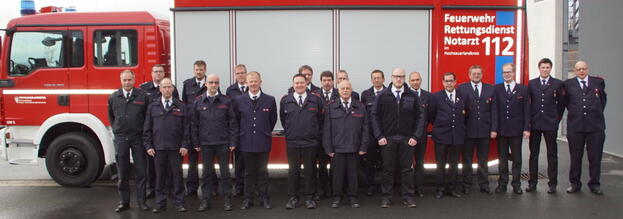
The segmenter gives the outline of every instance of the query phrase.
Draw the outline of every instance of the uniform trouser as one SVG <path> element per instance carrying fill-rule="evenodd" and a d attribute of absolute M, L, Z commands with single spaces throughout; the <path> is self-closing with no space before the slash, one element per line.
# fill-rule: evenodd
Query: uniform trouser
<path fill-rule="evenodd" d="M 186 191 L 189 192 L 195 192 L 197 191 L 199 182 L 198 181 L 198 164 L 199 152 L 193 149 L 189 149 L 188 152 L 188 165 L 186 183 Z"/>
<path fill-rule="evenodd" d="M 140 137 L 126 138 L 127 137 L 116 136 L 114 140 L 116 162 L 118 173 L 118 193 L 121 200 L 120 204 L 125 205 L 129 205 L 130 197 L 129 175 L 130 173 L 130 152 L 133 159 L 133 164 L 136 186 L 136 199 L 139 204 L 145 203 L 146 181 L 146 157 L 147 155 Z"/>
<path fill-rule="evenodd" d="M 317 169 L 318 175 L 318 184 L 319 188 L 325 192 L 325 196 L 331 194 L 330 187 L 330 181 L 331 181 L 329 169 L 327 168 L 327 164 L 329 164 L 330 160 L 330 158 L 326 153 L 323 146 L 319 146 L 317 150 L 318 150 L 317 154 L 318 170 Z"/>
<path fill-rule="evenodd" d="M 380 153 L 378 145 L 375 140 L 371 140 L 371 142 L 368 147 L 367 153 L 361 157 L 361 169 L 363 172 L 365 183 L 368 187 L 375 187 L 377 184 L 375 180 L 375 174 L 376 170 L 379 165 L 381 159 L 380 157 Z"/>
<path fill-rule="evenodd" d="M 381 152 L 383 163 L 383 178 L 381 188 L 382 197 L 385 199 L 391 199 L 393 195 L 394 179 L 394 172 L 397 167 L 399 168 L 401 176 L 401 194 L 403 198 L 412 197 L 414 196 L 414 185 L 413 181 L 414 179 L 412 166 L 413 164 L 414 147 L 407 145 L 408 139 L 400 140 L 396 140 L 388 139 L 387 145 L 381 147 Z"/>
<path fill-rule="evenodd" d="M 268 173 L 267 169 L 269 154 L 269 152 L 242 152 L 243 157 L 245 166 L 244 181 L 244 199 L 252 199 L 254 195 L 254 191 L 258 191 L 260 198 L 268 198 Z"/>
<path fill-rule="evenodd" d="M 173 186 L 173 192 L 175 196 L 175 205 L 180 205 L 185 203 L 182 169 L 181 165 L 182 163 L 182 157 L 178 150 L 157 150 L 154 159 L 157 178 L 156 181 L 156 204 L 160 207 L 166 206 L 167 200 L 167 193 L 170 189 L 166 186 L 167 179 L 169 174 L 171 179 L 169 186 Z"/>
<path fill-rule="evenodd" d="M 234 166 L 235 184 L 236 190 L 241 191 L 244 189 L 244 178 L 245 168 L 244 161 L 242 153 L 237 147 L 234 151 Z"/>
<path fill-rule="evenodd" d="M 541 136 L 544 135 L 547 151 L 547 162 L 548 164 L 547 169 L 549 181 L 547 185 L 556 187 L 557 183 L 558 168 L 558 164 L 557 135 L 557 131 L 549 131 L 531 130 L 529 141 L 530 156 L 529 161 L 529 173 L 530 177 L 529 181 L 529 185 L 536 186 L 538 182 L 538 164 L 541 141 Z"/>
<path fill-rule="evenodd" d="M 591 188 L 595 188 L 600 186 L 601 159 L 602 159 L 603 146 L 605 139 L 605 131 L 600 131 L 598 132 L 568 132 L 567 136 L 569 144 L 571 163 L 569 174 L 570 185 L 580 188 L 581 184 L 581 172 L 582 164 L 581 166 L 585 146 L 585 144 L 589 163 L 589 173 L 590 179 L 587 185 Z"/>
<path fill-rule="evenodd" d="M 447 191 L 453 191 L 456 189 L 458 170 L 458 162 L 459 156 L 462 150 L 462 145 L 453 145 L 441 144 L 435 143 L 436 170 L 436 176 L 437 190 L 442 192 Z M 446 164 L 450 165 L 448 169 L 445 168 Z"/>
<path fill-rule="evenodd" d="M 476 150 L 477 161 L 478 165 L 477 172 L 478 183 L 481 188 L 489 188 L 488 173 L 488 157 L 490 146 L 490 138 L 466 138 L 462 153 L 463 163 L 462 176 L 463 174 L 463 184 L 465 188 L 471 188 L 473 181 L 473 165 L 472 167 L 473 161 L 474 150 Z"/>
<path fill-rule="evenodd" d="M 343 194 L 344 187 L 347 187 L 347 194 L 350 199 L 358 197 L 357 192 L 358 188 L 357 171 L 359 164 L 359 156 L 357 152 L 353 153 L 335 153 L 333 158 L 331 160 L 332 176 L 333 196 L 336 198 L 341 198 Z M 344 183 L 345 179 L 347 184 L 345 185 Z"/>
<path fill-rule="evenodd" d="M 423 189 L 424 181 L 424 175 L 425 171 L 424 166 L 424 159 L 426 151 L 427 143 L 427 138 L 423 138 L 423 139 L 418 140 L 418 142 L 414 149 L 415 153 L 415 157 L 414 172 L 415 177 L 414 186 L 415 190 L 421 190 Z"/>
<path fill-rule="evenodd" d="M 303 173 L 304 177 L 304 192 L 306 199 L 311 200 L 316 191 L 316 157 L 317 147 L 296 148 L 298 147 L 287 147 L 288 165 L 289 165 L 288 174 L 288 197 L 298 197 L 299 185 L 300 185 L 299 181 L 301 173 L 301 163 L 304 167 Z"/>
<path fill-rule="evenodd" d="M 154 192 L 155 192 L 156 182 L 156 170 L 155 166 L 154 157 L 147 155 L 147 170 L 146 175 L 147 175 L 146 179 L 147 183 L 146 189 L 147 193 Z M 168 185 L 172 185 L 172 178 L 170 173 L 166 172 L 166 170 L 164 170 L 166 175 L 167 175 L 167 181 L 165 181 L 165 188 L 168 188 L 167 184 Z"/>
<path fill-rule="evenodd" d="M 513 187 L 521 185 L 520 179 L 520 175 L 522 162 L 522 152 L 521 148 L 522 142 L 522 136 L 498 136 L 498 140 L 499 166 L 499 173 L 498 186 L 507 186 L 509 179 L 509 172 L 508 165 L 509 155 L 512 156 L 512 168 L 511 172 L 513 177 L 511 184 Z"/>
<path fill-rule="evenodd" d="M 202 200 L 209 200 L 217 190 L 216 188 L 218 179 L 215 172 L 214 165 L 214 158 L 217 157 L 219 164 L 219 170 L 221 178 L 220 180 L 221 184 L 220 188 L 221 190 L 221 197 L 226 201 L 230 200 L 232 185 L 229 168 L 229 150 L 228 145 L 222 144 L 220 145 L 213 145 L 201 146 L 201 153 L 203 168 L 201 179 Z"/>

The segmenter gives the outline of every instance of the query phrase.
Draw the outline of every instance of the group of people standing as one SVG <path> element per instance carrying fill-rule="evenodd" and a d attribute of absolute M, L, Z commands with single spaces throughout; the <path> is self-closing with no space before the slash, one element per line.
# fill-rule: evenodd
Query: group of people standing
<path fill-rule="evenodd" d="M 135 89 L 134 72 L 127 70 L 120 73 L 121 87 L 109 97 L 109 121 L 113 129 L 119 180 L 118 189 L 121 201 L 115 211 L 129 210 L 129 188 L 130 154 L 133 158 L 137 202 L 140 209 L 157 213 L 165 210 L 169 194 L 174 195 L 176 211 L 185 212 L 185 196 L 197 194 L 199 186 L 201 191 L 199 211 L 210 209 L 213 197 L 220 195 L 225 210 L 233 210 L 232 196 L 244 195 L 240 208 L 244 210 L 254 206 L 254 197 L 259 197 L 261 207 L 270 209 L 272 205 L 268 193 L 268 164 L 272 133 L 279 117 L 284 130 L 289 168 L 286 209 L 293 209 L 301 205 L 315 210 L 321 197 L 332 197 L 331 208 L 338 208 L 346 198 L 351 207 L 358 208 L 358 173 L 363 171 L 370 196 L 380 187 L 380 207 L 385 208 L 392 206 L 395 172 L 400 175 L 400 201 L 408 207 L 416 207 L 415 196 L 423 197 L 424 156 L 428 137 L 427 127 L 431 124 L 436 162 L 436 198 L 451 196 L 458 198 L 471 193 L 474 156 L 477 161 L 477 182 L 481 193 L 491 193 L 488 177 L 488 160 L 490 144 L 494 138 L 497 142 L 500 175 L 495 193 L 506 193 L 509 182 L 509 161 L 512 161 L 510 183 L 514 194 L 524 193 L 520 181 L 522 138 L 529 138 L 530 156 L 529 162 L 530 178 L 526 192 L 537 191 L 538 158 L 542 135 L 546 141 L 549 184 L 548 193 L 556 193 L 558 168 L 556 139 L 560 120 L 566 107 L 568 115 L 567 135 L 571 157 L 568 194 L 580 191 L 581 164 L 584 148 L 588 152 L 590 175 L 589 188 L 592 193 L 602 195 L 599 180 L 601 158 L 605 136 L 605 123 L 603 114 L 606 104 L 605 84 L 603 79 L 589 75 L 588 63 L 580 60 L 575 66 L 576 77 L 563 82 L 551 76 L 552 62 L 545 57 L 538 64 L 540 74 L 526 86 L 515 82 L 515 66 L 511 63 L 503 64 L 503 82 L 495 85 L 484 84 L 482 67 L 475 65 L 468 69 L 470 81 L 458 86 L 456 75 L 451 72 L 443 74 L 443 90 L 433 93 L 421 89 L 422 78 L 419 72 L 411 72 L 407 80 L 405 69 L 397 68 L 392 71 L 390 85 L 384 86 L 385 75 L 380 69 L 370 72 L 372 87 L 359 94 L 353 90 L 346 71 L 320 73 L 320 88 L 312 84 L 313 70 L 309 65 L 301 66 L 292 78 L 292 86 L 277 104 L 275 97 L 261 91 L 262 80 L 259 72 L 248 72 L 243 64 L 235 66 L 235 81 L 224 94 L 219 91 L 220 79 L 216 74 L 206 75 L 206 64 L 203 60 L 194 62 L 194 77 L 184 81 L 181 101 L 171 79 L 164 77 L 164 66 L 155 64 L 152 69 L 152 80 Z M 188 156 L 188 176 L 184 185 L 181 165 L 183 156 Z M 229 154 L 234 153 L 235 181 L 230 178 Z M 204 169 L 199 184 L 197 164 L 200 153 Z M 155 194 L 156 206 L 152 210 L 144 201 Z M 374 176 L 377 169 L 382 170 L 382 180 L 378 186 Z M 215 157 L 219 164 L 220 179 L 216 176 L 214 166 Z M 458 180 L 458 162 L 462 162 L 462 181 Z"/>

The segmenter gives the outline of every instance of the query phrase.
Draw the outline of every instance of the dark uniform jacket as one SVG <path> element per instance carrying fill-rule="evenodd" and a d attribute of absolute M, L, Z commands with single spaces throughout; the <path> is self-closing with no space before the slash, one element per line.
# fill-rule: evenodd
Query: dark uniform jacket
<path fill-rule="evenodd" d="M 428 108 L 430 100 L 431 94 L 429 91 L 420 88 L 419 92 L 418 101 L 421 107 L 421 109 L 420 107 L 421 112 L 425 114 L 425 117 L 423 127 L 423 132 L 421 137 L 417 139 L 418 141 L 419 142 L 423 140 L 428 138 L 428 126 L 429 122 L 428 115 Z M 413 89 L 411 90 L 415 93 L 416 93 Z"/>
<path fill-rule="evenodd" d="M 158 101 L 161 97 L 160 89 L 155 87 L 153 81 L 149 81 L 141 84 L 140 87 L 146 94 L 151 102 L 153 102 Z M 178 99 L 179 99 L 179 95 L 176 87 L 174 85 L 173 98 Z"/>
<path fill-rule="evenodd" d="M 375 90 L 373 86 L 372 87 L 368 89 L 363 91 L 361 94 L 361 101 L 365 106 L 369 115 L 370 115 L 372 111 L 372 107 L 374 104 L 376 97 Z M 386 88 L 384 85 L 380 92 L 381 92 Z"/>
<path fill-rule="evenodd" d="M 367 152 L 367 147 L 370 139 L 369 135 L 368 118 L 365 106 L 357 100 L 351 99 L 350 109 L 347 113 L 344 108 L 342 102 L 339 100 L 334 101 L 327 105 L 325 109 L 325 120 L 323 126 L 323 146 L 326 153 L 353 153 L 361 151 Z"/>
<path fill-rule="evenodd" d="M 198 85 L 195 76 L 184 81 L 183 83 L 182 100 L 186 105 L 191 106 L 194 102 L 197 99 L 204 93 L 206 92 L 206 87 L 202 84 L 200 88 Z M 206 80 L 205 77 L 204 80 Z"/>
<path fill-rule="evenodd" d="M 251 97 L 247 94 L 241 95 L 234 99 L 234 112 L 238 123 L 239 131 L 238 149 L 243 152 L 269 152 L 271 148 L 272 132 L 277 120 L 277 110 L 275 98 L 265 93 L 261 93 L 255 105 L 253 103 Z"/>
<path fill-rule="evenodd" d="M 433 141 L 438 144 L 453 145 L 463 145 L 466 135 L 466 116 L 468 109 L 468 97 L 460 91 L 455 89 L 456 91 L 455 103 L 452 103 L 444 89 L 431 95 L 429 102 L 428 113 L 429 119 L 433 125 L 432 136 Z"/>
<path fill-rule="evenodd" d="M 509 96 L 506 91 L 505 83 L 501 83 L 494 86 L 495 93 L 498 110 L 498 120 L 499 124 L 498 129 L 498 135 L 509 137 L 523 136 L 523 131 L 530 131 L 530 110 L 528 88 L 525 86 L 517 83 Z"/>
<path fill-rule="evenodd" d="M 466 138 L 490 138 L 490 133 L 493 131 L 497 132 L 498 126 L 498 115 L 494 89 L 492 85 L 483 83 L 480 83 L 478 88 L 480 92 L 480 96 L 477 96 L 472 86 L 471 81 L 458 86 L 457 90 L 461 91 L 461 93 L 467 97 L 468 107 L 466 121 L 467 119 L 466 127 L 467 129 Z"/>
<path fill-rule="evenodd" d="M 390 138 L 394 137 L 420 139 L 423 135 L 426 122 L 425 121 L 425 115 L 421 110 L 419 99 L 413 91 L 405 83 L 402 88 L 400 102 L 398 105 L 395 94 L 392 91 L 393 84 L 391 84 L 379 94 L 374 103 L 371 116 L 374 135 L 377 140 L 384 138 Z"/>
<path fill-rule="evenodd" d="M 143 126 L 145 119 L 145 114 L 149 101 L 147 95 L 141 90 L 137 88 L 133 88 L 130 95 L 130 98 L 126 100 L 122 87 L 109 96 L 108 103 L 108 118 L 114 134 L 129 137 L 140 137 L 143 133 Z"/>
<path fill-rule="evenodd" d="M 559 124 L 564 112 L 563 82 L 560 80 L 550 76 L 545 86 L 543 86 L 540 77 L 538 77 L 529 81 L 529 93 L 530 99 L 531 129 L 545 131 L 554 131 L 558 130 Z"/>
<path fill-rule="evenodd" d="M 566 94 L 565 96 L 566 100 L 568 113 L 567 118 L 567 128 L 568 132 L 596 132 L 605 130 L 604 110 L 606 106 L 607 100 L 605 89 L 605 83 L 603 79 L 597 77 L 587 76 L 588 80 L 587 84 L 588 88 L 583 91 L 577 78 L 572 78 L 565 81 L 564 86 Z"/>
<path fill-rule="evenodd" d="M 192 142 L 194 147 L 210 145 L 220 145 L 225 144 L 228 146 L 236 146 L 238 129 L 232 103 L 232 99 L 222 94 L 217 94 L 211 102 L 205 92 L 192 106 L 190 111 L 191 117 L 191 130 Z"/>
<path fill-rule="evenodd" d="M 299 107 L 297 96 L 293 93 L 283 96 L 280 102 L 280 118 L 285 134 L 288 147 L 295 147 L 299 148 L 312 147 L 316 147 L 320 144 L 323 119 L 324 104 L 320 97 L 315 93 L 307 92 L 306 97 L 303 103 L 303 107 Z"/>
<path fill-rule="evenodd" d="M 187 107 L 178 99 L 172 98 L 173 99 L 170 110 L 165 110 L 161 99 L 157 101 L 150 103 L 148 107 L 144 125 L 143 138 L 144 144 L 146 149 L 165 150 L 178 150 L 180 147 L 189 149 L 190 132 Z"/>
<path fill-rule="evenodd" d="M 245 85 L 245 92 L 243 92 L 241 91 L 239 86 L 237 82 L 236 82 L 232 84 L 226 89 L 226 96 L 230 97 L 232 100 L 237 97 L 241 95 L 247 91 L 248 91 L 248 87 L 249 86 Z"/>

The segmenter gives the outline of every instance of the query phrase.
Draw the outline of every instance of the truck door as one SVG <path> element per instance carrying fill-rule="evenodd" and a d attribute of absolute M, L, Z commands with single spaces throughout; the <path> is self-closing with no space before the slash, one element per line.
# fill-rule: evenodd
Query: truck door
<path fill-rule="evenodd" d="M 32 126 L 40 126 L 48 117 L 61 113 L 69 112 L 69 101 L 68 66 L 69 58 L 68 53 L 70 48 L 68 44 L 70 37 L 66 27 L 21 27 L 6 40 L 10 40 L 9 47 L 7 72 L 6 79 L 14 82 L 14 87 L 5 87 L 3 91 L 3 99 L 7 125 Z"/>

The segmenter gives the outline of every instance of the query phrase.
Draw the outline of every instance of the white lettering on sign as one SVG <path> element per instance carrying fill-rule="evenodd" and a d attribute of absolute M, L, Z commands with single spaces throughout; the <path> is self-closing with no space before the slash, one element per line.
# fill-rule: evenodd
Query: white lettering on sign
<path fill-rule="evenodd" d="M 457 23 L 472 23 L 476 22 L 483 23 L 489 23 L 494 22 L 495 18 L 495 16 L 491 16 L 486 13 L 484 15 L 478 16 L 470 16 L 464 15 L 458 16 L 449 14 L 445 14 L 444 18 L 444 22 Z"/>
<path fill-rule="evenodd" d="M 47 97 L 43 96 L 16 96 L 15 98 L 14 96 L 15 103 L 20 104 L 46 104 L 47 102 Z"/>
<path fill-rule="evenodd" d="M 476 56 L 482 54 L 488 56 L 493 55 L 512 56 L 516 53 L 513 50 L 515 44 L 513 36 L 517 34 L 517 27 L 514 25 L 498 24 L 497 17 L 487 13 L 479 15 L 462 15 L 450 13 L 444 14 L 443 35 L 443 41 L 444 55 Z"/>

